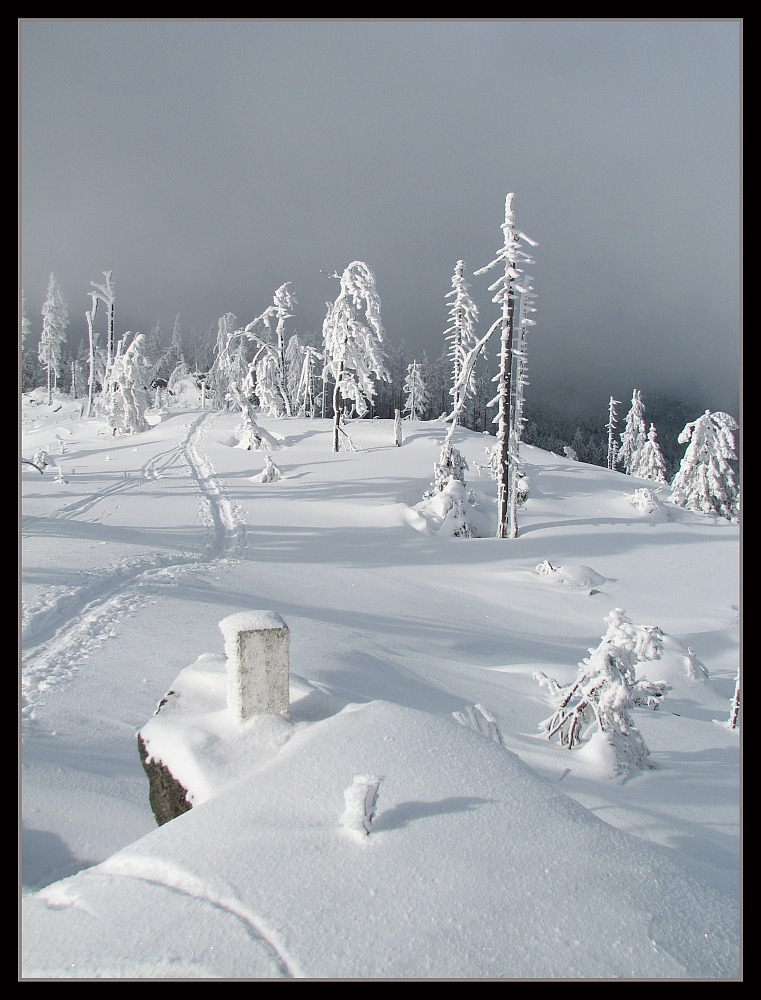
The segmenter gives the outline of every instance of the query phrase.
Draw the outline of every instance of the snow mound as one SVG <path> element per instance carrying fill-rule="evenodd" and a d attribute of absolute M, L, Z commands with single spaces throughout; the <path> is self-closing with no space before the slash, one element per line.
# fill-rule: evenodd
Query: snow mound
<path fill-rule="evenodd" d="M 737 902 L 677 867 L 673 852 L 615 830 L 536 775 L 515 754 L 452 719 L 377 701 L 348 708 L 295 734 L 274 759 L 227 791 L 154 831 L 102 863 L 23 899 L 23 975 L 67 976 L 356 977 L 719 977 L 739 974 Z M 376 812 L 361 838 L 347 837 L 341 822 L 355 774 L 365 814 Z M 370 787 L 385 774 L 377 810 Z"/>
<path fill-rule="evenodd" d="M 587 589 L 602 586 L 607 579 L 588 566 L 582 565 L 571 565 L 554 567 L 548 559 L 536 566 L 536 572 L 542 576 L 556 583 L 580 589 Z"/>

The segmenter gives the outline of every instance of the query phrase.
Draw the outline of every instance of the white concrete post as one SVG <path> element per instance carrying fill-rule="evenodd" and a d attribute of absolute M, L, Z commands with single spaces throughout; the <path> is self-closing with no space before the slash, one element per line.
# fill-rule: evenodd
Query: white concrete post
<path fill-rule="evenodd" d="M 289 718 L 289 692 L 288 627 L 278 614 L 267 611 L 252 611 L 230 615 L 218 624 L 224 637 L 227 660 L 227 704 L 239 722 L 243 722 L 255 715 L 271 714 Z"/>

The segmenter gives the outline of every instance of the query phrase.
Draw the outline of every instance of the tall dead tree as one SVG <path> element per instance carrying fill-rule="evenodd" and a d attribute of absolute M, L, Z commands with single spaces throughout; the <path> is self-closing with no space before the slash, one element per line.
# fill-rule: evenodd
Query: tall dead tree
<path fill-rule="evenodd" d="M 498 521 L 496 538 L 506 538 L 509 534 L 510 459 L 509 446 L 511 427 L 511 378 L 513 343 L 513 324 L 515 308 L 515 293 L 528 291 L 518 283 L 523 270 L 520 264 L 529 263 L 533 260 L 520 246 L 522 240 L 532 246 L 538 245 L 523 233 L 515 229 L 513 206 L 514 192 L 506 196 L 505 221 L 502 225 L 504 241 L 495 259 L 474 273 L 480 275 L 499 265 L 504 265 L 504 273 L 488 288 L 495 293 L 492 301 L 501 306 L 502 314 L 490 328 L 489 334 L 500 327 L 501 333 L 500 362 L 499 372 L 494 381 L 498 383 L 498 392 L 489 405 L 498 405 L 498 411 L 494 421 L 498 424 L 497 443 Z"/>

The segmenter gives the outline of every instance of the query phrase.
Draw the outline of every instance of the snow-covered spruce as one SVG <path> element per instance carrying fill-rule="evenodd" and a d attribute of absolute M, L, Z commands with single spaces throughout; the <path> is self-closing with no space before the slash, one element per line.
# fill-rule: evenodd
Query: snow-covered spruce
<path fill-rule="evenodd" d="M 608 432 L 607 468 L 613 470 L 617 463 L 618 447 L 618 443 L 615 439 L 615 432 L 617 424 L 617 415 L 615 407 L 621 402 L 611 396 L 609 403 L 609 419 L 606 425 Z"/>
<path fill-rule="evenodd" d="M 475 380 L 473 370 L 467 382 L 462 385 L 460 378 L 468 353 L 476 343 L 475 328 L 478 321 L 478 309 L 467 291 L 469 287 L 464 278 L 464 261 L 458 260 L 455 266 L 452 282 L 452 289 L 444 298 L 452 300 L 449 313 L 450 326 L 444 331 L 444 337 L 449 343 L 449 359 L 452 369 L 452 387 L 450 391 L 455 409 L 459 408 L 460 401 L 475 391 Z"/>
<path fill-rule="evenodd" d="M 666 484 L 668 483 L 666 472 L 667 468 L 666 463 L 657 440 L 655 425 L 651 423 L 647 438 L 641 449 L 633 457 L 631 475 L 637 478 L 650 480 Z"/>
<path fill-rule="evenodd" d="M 383 776 L 357 775 L 353 778 L 353 783 L 344 790 L 345 809 L 340 819 L 340 824 L 355 834 L 364 837 L 370 833 L 373 820 L 375 816 L 379 788 Z"/>
<path fill-rule="evenodd" d="M 616 765 L 613 773 L 626 774 L 631 766 L 646 767 L 649 751 L 641 735 L 634 725 L 629 712 L 634 706 L 658 707 L 660 701 L 671 687 L 664 682 L 650 682 L 636 677 L 635 664 L 660 659 L 663 652 L 663 635 L 657 627 L 634 625 L 621 609 L 615 609 L 605 618 L 608 628 L 597 647 L 589 650 L 590 656 L 580 662 L 578 679 L 567 688 L 561 687 L 556 680 L 539 671 L 533 676 L 560 701 L 554 714 L 540 724 L 539 728 L 550 738 L 557 735 L 561 744 L 570 749 L 581 744 L 593 731 L 615 751 Z"/>
<path fill-rule="evenodd" d="M 54 273 L 51 272 L 46 298 L 42 308 L 43 324 L 42 332 L 38 348 L 38 360 L 47 368 L 47 384 L 48 406 L 52 401 L 52 392 L 56 388 L 58 376 L 61 372 L 63 346 L 66 342 L 66 329 L 68 325 L 68 310 Z"/>
<path fill-rule="evenodd" d="M 504 265 L 504 273 L 488 288 L 495 293 L 492 301 L 501 306 L 502 315 L 490 328 L 484 341 L 499 327 L 501 331 L 500 366 L 498 374 L 494 379 L 498 384 L 498 393 L 489 405 L 497 404 L 498 411 L 494 421 L 498 426 L 497 436 L 498 456 L 498 511 L 497 538 L 504 538 L 511 534 L 509 524 L 509 506 L 510 466 L 509 443 L 511 428 L 511 396 L 514 301 L 516 291 L 525 292 L 526 288 L 520 285 L 518 280 L 523 272 L 519 264 L 531 262 L 531 258 L 521 247 L 521 239 L 532 246 L 538 245 L 523 233 L 516 230 L 513 209 L 514 192 L 506 196 L 505 211 L 505 220 L 502 226 L 504 241 L 495 259 L 474 273 L 479 276 L 497 265 Z"/>
<path fill-rule="evenodd" d="M 354 260 L 340 275 L 333 274 L 340 282 L 340 291 L 334 303 L 330 304 L 323 325 L 324 359 L 323 378 L 331 377 L 334 381 L 333 406 L 334 413 L 333 452 L 339 451 L 341 400 L 351 401 L 360 417 L 365 415 L 375 392 L 373 377 L 389 381 L 390 377 L 385 366 L 383 352 L 384 332 L 381 320 L 380 301 L 376 286 L 375 276 L 366 263 Z"/>
<path fill-rule="evenodd" d="M 430 396 L 425 383 L 421 365 L 416 359 L 407 366 L 407 375 L 404 385 L 404 390 L 406 394 L 404 409 L 408 412 L 410 419 L 416 418 L 421 419 L 427 410 L 430 400 Z"/>
<path fill-rule="evenodd" d="M 521 471 L 520 444 L 525 420 L 524 415 L 525 387 L 528 383 L 527 350 L 527 328 L 536 324 L 527 316 L 529 312 L 536 312 L 533 302 L 537 299 L 532 286 L 533 277 L 527 275 L 524 283 L 525 287 L 522 293 L 519 313 L 518 334 L 518 342 L 514 349 L 513 401 L 511 411 L 511 420 L 512 424 L 509 445 L 511 475 L 509 494 L 509 509 L 510 538 L 516 538 L 518 533 L 517 507 L 525 503 L 527 496 L 527 485 Z"/>
<path fill-rule="evenodd" d="M 145 336 L 137 333 L 125 351 L 122 347 L 129 336 L 129 331 L 118 345 L 104 389 L 102 400 L 102 408 L 112 435 L 132 434 L 144 431 L 146 427 L 145 414 L 150 406 L 150 400 L 145 382 L 148 363 L 144 353 Z"/>
<path fill-rule="evenodd" d="M 688 423 L 678 437 L 679 444 L 689 444 L 679 470 L 672 483 L 671 501 L 679 506 L 696 512 L 732 518 L 738 514 L 740 495 L 731 461 L 736 461 L 734 433 L 738 428 L 737 422 L 728 413 L 707 411 L 695 421 Z"/>
<path fill-rule="evenodd" d="M 644 447 L 647 440 L 646 426 L 644 418 L 645 409 L 642 400 L 640 390 L 634 389 L 632 397 L 631 406 L 626 418 L 624 429 L 620 434 L 621 444 L 616 457 L 616 462 L 622 465 L 625 473 L 629 475 L 635 475 L 634 469 L 638 467 L 640 453 Z"/>

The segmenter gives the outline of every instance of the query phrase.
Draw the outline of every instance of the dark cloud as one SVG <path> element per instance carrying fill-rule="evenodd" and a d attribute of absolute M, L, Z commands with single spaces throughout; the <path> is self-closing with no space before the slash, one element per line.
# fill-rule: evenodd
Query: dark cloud
<path fill-rule="evenodd" d="M 513 189 L 518 225 L 536 240 L 537 326 L 530 345 L 532 393 L 579 401 L 649 387 L 691 394 L 703 404 L 737 411 L 739 370 L 739 25 L 734 22 L 577 23 L 441 22 L 231 22 L 197 23 L 24 21 L 21 26 L 22 278 L 33 323 L 41 306 L 50 269 L 57 272 L 70 303 L 73 339 L 83 332 L 88 286 L 106 267 L 115 270 L 118 328 L 145 329 L 159 317 L 169 328 L 176 312 L 200 329 L 229 309 L 246 321 L 265 307 L 278 284 L 290 279 L 300 303 L 295 323 L 302 332 L 318 328 L 336 284 L 320 274 L 363 258 L 376 272 L 389 339 L 435 356 L 441 351 L 451 270 L 461 256 L 472 271 L 490 260 L 500 243 L 505 193 Z M 496 315 L 484 278 L 471 280 L 484 322 Z"/>

